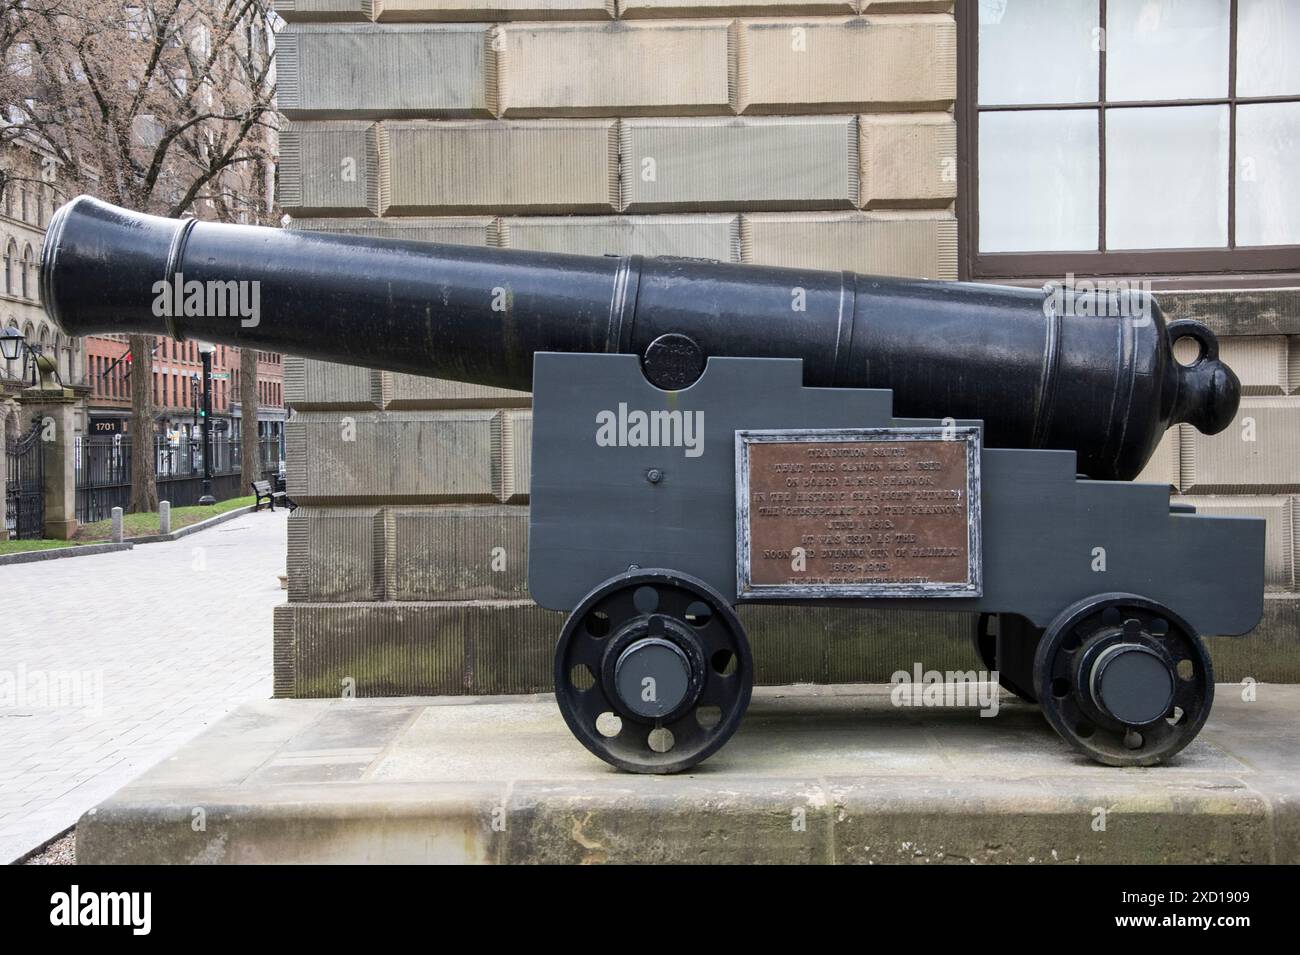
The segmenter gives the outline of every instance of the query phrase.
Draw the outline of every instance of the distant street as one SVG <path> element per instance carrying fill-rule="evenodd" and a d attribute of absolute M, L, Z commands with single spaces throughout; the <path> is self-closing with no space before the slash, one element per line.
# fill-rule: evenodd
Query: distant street
<path fill-rule="evenodd" d="M 74 823 L 81 814 L 241 703 L 270 697 L 272 608 L 286 599 L 277 577 L 285 568 L 286 512 L 249 514 L 173 542 L 140 545 L 130 551 L 0 567 L 0 857 L 0 864 L 11 862 Z"/>

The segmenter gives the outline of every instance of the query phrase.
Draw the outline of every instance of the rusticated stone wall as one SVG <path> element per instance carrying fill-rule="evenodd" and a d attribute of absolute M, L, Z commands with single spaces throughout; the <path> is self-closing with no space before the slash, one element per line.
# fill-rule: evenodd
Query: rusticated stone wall
<path fill-rule="evenodd" d="M 290 123 L 281 138 L 280 197 L 296 228 L 577 253 L 666 254 L 935 278 L 956 278 L 956 44 L 951 2 L 916 0 L 278 0 L 276 8 L 289 23 L 278 39 L 280 107 Z M 549 688 L 552 647 L 563 617 L 532 605 L 525 586 L 530 422 L 529 395 L 291 358 L 286 363 L 289 491 L 302 506 L 290 521 L 289 601 L 275 617 L 275 687 L 280 696 L 523 692 Z M 744 610 L 762 682 L 882 680 L 900 666 L 971 667 L 964 615 L 767 607 Z M 1179 430 L 1171 433 L 1148 473 L 1221 513 L 1262 513 L 1269 519 L 1269 581 L 1277 596 L 1296 589 L 1297 466 Z M 1297 428 L 1300 353 L 1285 333 L 1228 341 L 1228 356 L 1239 366 L 1267 427 Z M 1259 675 L 1263 653 L 1273 679 L 1300 678 L 1294 652 L 1296 600 L 1271 599 L 1267 628 L 1254 649 L 1215 640 L 1222 676 Z"/>

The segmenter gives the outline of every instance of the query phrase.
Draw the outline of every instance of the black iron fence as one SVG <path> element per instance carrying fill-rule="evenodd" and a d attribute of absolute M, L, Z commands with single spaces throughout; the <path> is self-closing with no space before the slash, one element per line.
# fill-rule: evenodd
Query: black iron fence
<path fill-rule="evenodd" d="M 131 435 L 81 437 L 78 445 L 76 459 L 76 505 L 78 521 L 86 523 L 109 518 L 113 507 L 128 507 L 131 491 L 131 459 L 133 444 Z M 197 504 L 201 496 L 204 473 L 202 439 L 183 435 L 173 438 L 155 434 L 152 441 L 159 500 L 167 500 L 177 507 Z M 241 441 L 237 438 L 216 434 L 211 441 L 212 465 L 212 494 L 219 501 L 251 492 L 240 483 Z M 280 467 L 281 450 L 278 438 L 260 438 L 258 452 L 260 473 L 264 476 L 274 475 Z"/>
<path fill-rule="evenodd" d="M 39 539 L 43 536 L 44 518 L 44 450 L 41 440 L 41 424 L 38 419 L 27 433 L 7 441 L 4 449 L 6 472 L 4 511 L 5 526 L 11 539 Z"/>

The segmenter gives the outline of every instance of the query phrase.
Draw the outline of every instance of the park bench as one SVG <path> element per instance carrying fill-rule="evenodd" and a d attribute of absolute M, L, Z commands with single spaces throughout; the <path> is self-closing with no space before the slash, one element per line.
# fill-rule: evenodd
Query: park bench
<path fill-rule="evenodd" d="M 296 509 L 297 504 L 290 499 L 282 486 L 273 489 L 270 480 L 253 481 L 251 486 L 255 494 L 255 511 L 260 509 L 263 501 L 268 503 L 270 510 L 274 510 L 277 501 L 291 511 Z"/>

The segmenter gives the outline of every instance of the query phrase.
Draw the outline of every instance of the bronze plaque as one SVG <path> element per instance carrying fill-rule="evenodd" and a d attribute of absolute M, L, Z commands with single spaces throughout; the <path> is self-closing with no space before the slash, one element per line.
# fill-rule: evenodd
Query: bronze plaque
<path fill-rule="evenodd" d="M 978 427 L 737 432 L 738 590 L 739 597 L 981 597 L 979 474 L 980 447 Z"/>

